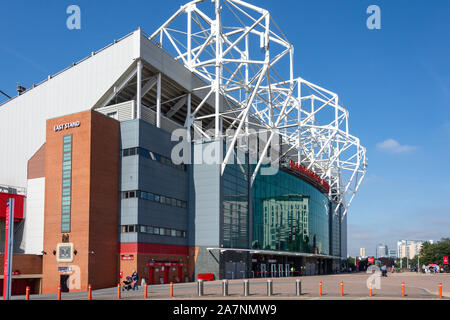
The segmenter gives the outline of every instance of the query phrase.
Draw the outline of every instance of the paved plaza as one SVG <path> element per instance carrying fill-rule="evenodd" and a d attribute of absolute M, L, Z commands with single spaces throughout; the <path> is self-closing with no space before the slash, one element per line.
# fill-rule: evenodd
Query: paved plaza
<path fill-rule="evenodd" d="M 244 283 L 242 279 L 228 281 L 229 285 L 227 298 L 222 296 L 222 281 L 204 282 L 204 295 L 199 298 L 197 290 L 197 283 L 182 283 L 173 285 L 173 297 L 170 297 L 170 284 L 148 286 L 148 294 L 147 299 L 154 300 L 162 300 L 177 299 L 181 300 L 224 299 L 234 300 L 251 299 L 261 300 L 266 299 L 279 299 L 283 300 L 302 299 L 324 300 L 329 299 L 346 299 L 350 300 L 367 299 L 395 299 L 439 299 L 439 283 L 442 283 L 443 299 L 450 300 L 450 274 L 433 274 L 429 275 L 406 272 L 402 273 L 388 274 L 388 277 L 381 277 L 381 289 L 373 289 L 373 294 L 370 298 L 366 281 L 372 275 L 364 273 L 311 276 L 282 278 L 273 278 L 273 296 L 267 297 L 267 278 L 261 279 L 249 279 L 249 296 L 244 296 Z M 117 300 L 117 287 L 92 291 L 92 300 Z M 121 300 L 144 300 L 144 287 L 139 287 L 139 291 L 121 291 Z M 72 293 L 62 293 L 62 300 L 87 300 L 88 296 L 87 292 L 76 292 Z M 31 295 L 29 300 L 57 300 L 57 294 L 48 294 L 46 295 Z M 296 296 L 296 279 L 301 279 L 302 296 Z M 402 297 L 402 282 L 405 282 L 405 297 Z M 340 281 L 342 281 L 345 295 L 341 296 Z M 26 296 L 14 296 L 13 300 L 23 300 Z M 319 296 L 319 282 L 322 282 L 322 296 Z"/>

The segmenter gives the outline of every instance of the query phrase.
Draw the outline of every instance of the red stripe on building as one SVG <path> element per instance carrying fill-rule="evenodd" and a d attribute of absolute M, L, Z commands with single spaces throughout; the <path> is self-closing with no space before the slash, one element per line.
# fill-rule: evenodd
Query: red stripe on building
<path fill-rule="evenodd" d="M 120 254 L 134 253 L 143 254 L 156 254 L 171 255 L 169 254 L 176 255 L 188 255 L 189 251 L 189 247 L 185 246 L 169 245 L 161 244 L 139 243 L 120 243 L 119 248 Z"/>

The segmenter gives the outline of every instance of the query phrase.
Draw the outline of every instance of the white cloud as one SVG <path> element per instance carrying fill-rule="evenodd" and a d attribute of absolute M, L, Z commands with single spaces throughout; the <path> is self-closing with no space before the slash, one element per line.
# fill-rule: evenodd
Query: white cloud
<path fill-rule="evenodd" d="M 410 152 L 415 150 L 419 147 L 415 146 L 405 145 L 402 145 L 397 141 L 393 139 L 388 139 L 378 144 L 377 145 L 377 149 L 379 150 L 397 154 Z"/>

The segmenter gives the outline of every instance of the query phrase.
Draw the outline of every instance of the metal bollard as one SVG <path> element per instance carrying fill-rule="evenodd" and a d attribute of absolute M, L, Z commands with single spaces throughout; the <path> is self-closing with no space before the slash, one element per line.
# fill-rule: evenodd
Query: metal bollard
<path fill-rule="evenodd" d="M 120 282 L 117 287 L 117 299 L 119 299 L 120 301 L 121 297 L 121 287 Z"/>
<path fill-rule="evenodd" d="M 340 283 L 340 295 L 343 296 L 344 296 L 344 284 L 342 280 Z"/>
<path fill-rule="evenodd" d="M 404 298 L 405 294 L 405 284 L 406 283 L 402 282 L 402 295 Z"/>
<path fill-rule="evenodd" d="M 147 283 L 145 283 L 144 286 L 144 299 L 147 299 L 148 294 L 148 290 Z"/>
<path fill-rule="evenodd" d="M 203 280 L 198 280 L 198 294 L 199 298 L 201 295 L 202 297 L 204 293 L 204 289 Z"/>
<path fill-rule="evenodd" d="M 319 282 L 319 296 L 322 296 L 322 282 Z"/>
<path fill-rule="evenodd" d="M 439 296 L 441 299 L 443 295 L 442 294 L 442 283 L 439 283 L 438 288 L 439 286 Z"/>
<path fill-rule="evenodd" d="M 249 280 L 244 280 L 244 296 L 247 296 L 245 297 L 249 296 Z"/>
<path fill-rule="evenodd" d="M 222 283 L 222 292 L 223 296 L 228 296 L 228 280 L 224 279 Z"/>
<path fill-rule="evenodd" d="M 28 285 L 26 288 L 26 300 L 29 300 L 29 296 L 30 288 Z"/>
<path fill-rule="evenodd" d="M 170 297 L 171 297 L 175 296 L 173 294 L 173 282 L 171 282 L 170 285 Z"/>
<path fill-rule="evenodd" d="M 61 286 L 58 286 L 57 291 L 57 300 L 61 300 Z"/>
<path fill-rule="evenodd" d="M 92 300 L 92 287 L 90 283 L 88 286 L 88 300 Z"/>
<path fill-rule="evenodd" d="M 267 282 L 267 296 L 272 296 L 273 294 L 273 281 L 270 279 L 268 279 Z"/>
<path fill-rule="evenodd" d="M 296 281 L 296 294 L 297 296 L 301 296 L 302 292 L 301 294 L 301 281 L 302 280 L 298 279 Z"/>

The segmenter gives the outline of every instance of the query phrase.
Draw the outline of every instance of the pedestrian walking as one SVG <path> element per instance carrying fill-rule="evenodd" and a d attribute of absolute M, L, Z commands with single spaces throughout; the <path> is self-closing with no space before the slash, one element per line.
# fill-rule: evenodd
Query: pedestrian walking
<path fill-rule="evenodd" d="M 387 269 L 386 265 L 384 265 L 381 267 L 382 275 L 382 276 L 387 277 Z"/>
<path fill-rule="evenodd" d="M 134 290 L 138 290 L 138 280 L 139 278 L 137 273 L 136 270 L 134 270 L 132 276 L 131 275 L 133 282 L 134 280 L 133 289 Z"/>

